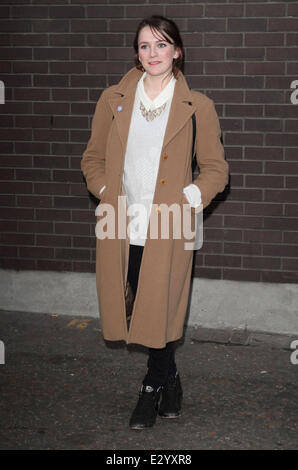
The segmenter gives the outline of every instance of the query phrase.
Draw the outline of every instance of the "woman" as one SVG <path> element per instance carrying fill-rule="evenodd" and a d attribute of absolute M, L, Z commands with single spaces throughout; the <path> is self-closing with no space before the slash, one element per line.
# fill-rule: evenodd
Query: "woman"
<path fill-rule="evenodd" d="M 153 16 L 142 21 L 137 30 L 134 43 L 136 66 L 127 73 L 118 84 L 110 87 L 103 92 L 98 102 L 93 119 L 91 136 L 82 160 L 82 169 L 89 191 L 100 200 L 97 213 L 102 208 L 112 208 L 115 213 L 113 236 L 97 237 L 96 279 L 103 336 L 107 340 L 124 340 L 128 343 L 141 344 L 149 348 L 148 368 L 139 394 L 139 398 L 130 420 L 130 428 L 140 429 L 154 425 L 158 413 L 163 417 L 173 418 L 179 416 L 182 397 L 182 389 L 174 358 L 174 344 L 182 335 L 189 293 L 193 256 L 193 250 L 185 249 L 186 236 L 175 237 L 173 232 L 179 222 L 168 222 L 168 236 L 150 236 L 152 221 L 162 224 L 162 205 L 169 207 L 173 204 L 181 209 L 186 206 L 194 218 L 197 210 L 208 205 L 218 192 L 223 191 L 228 180 L 228 169 L 220 139 L 220 128 L 213 102 L 201 93 L 190 90 L 181 71 L 183 60 L 183 46 L 178 28 L 174 22 L 161 16 Z M 192 182 L 192 151 L 194 134 L 197 160 L 200 170 L 199 176 Z M 132 208 L 136 206 L 145 209 L 143 218 L 132 217 Z M 121 215 L 123 199 L 127 205 L 124 236 Z M 130 313 L 127 300 L 130 291 L 134 300 Z M 195 121 L 195 134 L 192 128 Z"/>

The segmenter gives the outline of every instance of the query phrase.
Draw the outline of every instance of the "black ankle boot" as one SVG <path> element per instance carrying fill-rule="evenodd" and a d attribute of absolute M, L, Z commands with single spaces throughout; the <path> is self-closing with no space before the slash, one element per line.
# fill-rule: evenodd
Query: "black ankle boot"
<path fill-rule="evenodd" d="M 183 394 L 180 378 L 178 373 L 174 376 L 170 376 L 162 390 L 162 396 L 161 403 L 159 409 L 159 415 L 164 418 L 177 418 L 180 414 L 181 406 Z"/>
<path fill-rule="evenodd" d="M 145 386 L 143 385 L 139 394 L 138 402 L 131 416 L 129 426 L 133 429 L 143 429 L 148 427 L 152 427 L 155 423 L 158 410 L 158 404 L 161 392 L 162 387 L 155 389 L 150 386 Z"/>

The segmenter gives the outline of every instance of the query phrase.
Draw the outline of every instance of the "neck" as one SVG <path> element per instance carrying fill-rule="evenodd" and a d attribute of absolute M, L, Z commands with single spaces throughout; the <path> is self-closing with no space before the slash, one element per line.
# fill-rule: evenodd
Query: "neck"
<path fill-rule="evenodd" d="M 154 76 L 147 73 L 144 79 L 144 86 L 145 90 L 149 97 L 150 96 L 157 96 L 166 86 L 170 81 L 172 77 L 173 76 L 172 71 L 170 71 L 161 76 Z"/>

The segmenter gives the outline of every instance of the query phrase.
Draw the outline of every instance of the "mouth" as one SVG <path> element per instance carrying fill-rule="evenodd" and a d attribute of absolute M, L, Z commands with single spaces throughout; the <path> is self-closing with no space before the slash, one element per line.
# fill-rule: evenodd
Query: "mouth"
<path fill-rule="evenodd" d="M 162 62 L 158 61 L 154 61 L 156 62 L 149 62 L 150 67 L 151 66 L 154 66 L 159 64 Z"/>

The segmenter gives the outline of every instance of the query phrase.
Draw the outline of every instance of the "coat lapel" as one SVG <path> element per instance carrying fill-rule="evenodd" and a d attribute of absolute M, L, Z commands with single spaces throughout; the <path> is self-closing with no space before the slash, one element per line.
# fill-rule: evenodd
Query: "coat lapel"
<path fill-rule="evenodd" d="M 196 110 L 195 106 L 192 102 L 192 96 L 185 79 L 182 73 L 180 71 L 176 83 L 170 112 L 167 126 L 164 139 L 163 146 L 165 147 L 175 136 L 183 127 L 186 123 L 191 117 Z"/>
<path fill-rule="evenodd" d="M 116 123 L 123 150 L 123 155 L 125 155 L 126 147 L 134 101 L 136 88 L 138 80 L 142 77 L 142 72 L 135 68 L 126 74 L 115 88 L 114 92 L 109 101 Z"/>

